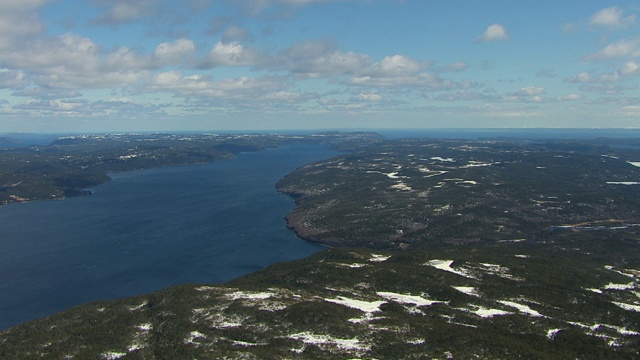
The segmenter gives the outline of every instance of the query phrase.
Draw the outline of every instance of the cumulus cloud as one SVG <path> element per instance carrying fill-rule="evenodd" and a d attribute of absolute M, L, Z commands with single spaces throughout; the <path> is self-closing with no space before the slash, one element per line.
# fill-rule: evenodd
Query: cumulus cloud
<path fill-rule="evenodd" d="M 150 15 L 154 11 L 155 0 L 135 0 L 137 1 L 121 0 L 112 1 L 103 0 L 98 3 L 102 6 L 107 7 L 107 10 L 99 16 L 93 21 L 94 24 L 111 25 L 130 22 L 144 16 Z"/>
<path fill-rule="evenodd" d="M 619 70 L 621 74 L 626 75 L 640 75 L 640 65 L 634 61 L 630 61 L 625 63 L 621 66 Z"/>
<path fill-rule="evenodd" d="M 626 27 L 634 23 L 636 19 L 635 13 L 625 16 L 622 10 L 614 6 L 603 9 L 599 11 L 591 17 L 590 21 L 590 25 L 603 27 L 610 28 L 619 28 Z"/>
<path fill-rule="evenodd" d="M 526 87 L 521 87 L 518 91 L 510 93 L 503 99 L 507 101 L 528 102 L 532 102 L 539 103 L 548 101 L 548 99 L 542 96 L 547 90 L 543 87 L 528 86 Z"/>
<path fill-rule="evenodd" d="M 566 82 L 575 83 L 582 83 L 589 82 L 591 79 L 591 75 L 587 72 L 580 72 L 580 73 L 574 76 L 565 79 Z"/>
<path fill-rule="evenodd" d="M 37 10 L 51 0 L 34 0 L 14 1 L 6 0 L 0 2 L 0 50 L 5 49 L 8 51 L 15 41 L 26 36 L 32 36 L 41 33 L 44 28 L 38 15 Z"/>
<path fill-rule="evenodd" d="M 575 101 L 580 100 L 584 98 L 584 95 L 576 93 L 566 95 L 557 97 L 556 100 L 557 101 Z"/>
<path fill-rule="evenodd" d="M 458 88 L 468 88 L 474 86 L 470 81 L 456 82 L 451 80 L 443 79 L 427 72 L 430 65 L 428 62 L 421 62 L 402 55 L 388 56 L 364 69 L 360 71 L 355 75 L 344 81 L 345 84 L 356 86 L 369 87 L 418 87 L 428 91 Z"/>
<path fill-rule="evenodd" d="M 428 63 L 417 61 L 402 55 L 385 56 L 382 61 L 375 63 L 364 71 L 364 75 L 379 77 L 393 77 L 414 75 L 428 67 Z"/>
<path fill-rule="evenodd" d="M 614 59 L 624 57 L 640 57 L 640 38 L 636 38 L 634 39 L 624 39 L 608 45 L 603 49 L 594 54 L 587 57 L 587 60 L 594 61 L 601 61 Z"/>
<path fill-rule="evenodd" d="M 263 62 L 261 66 L 263 68 L 273 70 L 284 70 L 290 72 L 295 76 L 299 78 L 318 78 L 338 76 L 353 74 L 370 65 L 372 61 L 368 55 L 350 52 L 344 52 L 339 49 L 331 42 L 327 40 L 316 40 L 314 41 L 306 41 L 296 44 L 272 58 Z"/>
<path fill-rule="evenodd" d="M 262 13 L 271 8 L 282 7 L 282 6 L 292 8 L 299 7 L 313 4 L 333 2 L 344 1 L 346 0 L 235 0 L 234 2 L 240 4 L 245 10 L 249 15 L 254 16 L 260 15 Z"/>
<path fill-rule="evenodd" d="M 256 78 L 246 77 L 233 78 L 216 81 L 209 77 L 198 75 L 191 75 L 183 76 L 181 72 L 177 71 L 170 71 L 156 74 L 145 87 L 143 91 L 148 92 L 173 92 L 188 97 L 194 96 L 198 97 L 222 99 L 241 99 L 249 101 L 265 94 L 286 90 L 289 85 L 288 81 L 282 77 L 260 77 Z"/>
<path fill-rule="evenodd" d="M 161 65 L 176 65 L 186 60 L 191 56 L 192 56 L 196 49 L 192 40 L 186 39 L 179 39 L 172 42 L 165 42 L 158 45 L 154 52 L 154 59 Z"/>
<path fill-rule="evenodd" d="M 80 92 L 76 90 L 60 89 L 54 89 L 42 87 L 29 87 L 21 90 L 15 91 L 10 95 L 15 96 L 28 97 L 40 99 L 58 99 L 79 97 L 82 96 Z"/>
<path fill-rule="evenodd" d="M 384 97 L 381 95 L 377 93 L 360 93 L 352 97 L 351 96 L 351 101 L 360 102 L 378 102 L 383 101 Z"/>
<path fill-rule="evenodd" d="M 249 41 L 253 41 L 253 36 L 249 30 L 247 29 L 235 26 L 232 26 L 227 29 L 223 33 L 221 41 L 227 43 L 232 42 Z"/>
<path fill-rule="evenodd" d="M 0 71 L 0 89 L 5 89 L 18 90 L 22 89 L 26 87 L 28 83 L 26 76 L 22 71 L 16 70 L 9 70 L 5 69 Z"/>
<path fill-rule="evenodd" d="M 477 39 L 478 42 L 486 42 L 504 40 L 508 40 L 510 37 L 507 32 L 503 25 L 497 23 L 489 25 L 485 32 L 479 37 Z"/>
<path fill-rule="evenodd" d="M 260 59 L 260 54 L 255 50 L 236 42 L 230 43 L 217 42 L 210 52 L 208 58 L 208 60 L 203 67 L 230 66 L 247 66 L 256 64 Z"/>
<path fill-rule="evenodd" d="M 587 83 L 580 86 L 580 90 L 587 92 L 592 92 L 604 94 L 609 95 L 618 95 L 630 90 L 636 90 L 639 86 L 631 85 L 625 85 L 609 83 Z"/>
<path fill-rule="evenodd" d="M 520 96 L 531 96 L 540 95 L 546 92 L 544 87 L 540 87 L 528 86 L 529 87 L 524 87 L 511 95 Z"/>

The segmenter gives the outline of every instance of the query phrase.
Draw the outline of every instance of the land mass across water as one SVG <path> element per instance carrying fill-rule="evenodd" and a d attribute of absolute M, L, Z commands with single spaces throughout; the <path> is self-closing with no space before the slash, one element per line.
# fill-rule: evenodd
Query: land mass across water
<path fill-rule="evenodd" d="M 49 145 L 39 146 L 0 148 L 0 205 L 38 200 L 62 199 L 70 196 L 89 195 L 87 188 L 91 188 L 110 180 L 109 173 L 169 166 L 175 166 L 208 163 L 232 158 L 241 152 L 258 151 L 271 147 L 296 143 L 324 143 L 347 150 L 361 143 L 380 140 L 380 135 L 372 133 L 348 133 L 327 132 L 309 135 L 245 134 L 126 134 L 80 135 L 60 137 Z"/>
<path fill-rule="evenodd" d="M 304 238 L 332 247 L 304 260 L 279 264 L 221 285 L 188 284 L 132 298 L 84 305 L 54 316 L 20 325 L 0 333 L 0 357 L 15 358 L 191 359 L 196 358 L 404 359 L 427 358 L 531 358 L 560 359 L 571 358 L 632 359 L 640 356 L 640 301 L 638 297 L 640 272 L 640 139 L 547 140 L 506 138 L 477 140 L 419 139 L 386 140 L 366 134 L 338 142 L 348 152 L 335 158 L 303 166 L 277 183 L 278 189 L 295 197 L 297 206 L 288 216 L 288 225 Z"/>

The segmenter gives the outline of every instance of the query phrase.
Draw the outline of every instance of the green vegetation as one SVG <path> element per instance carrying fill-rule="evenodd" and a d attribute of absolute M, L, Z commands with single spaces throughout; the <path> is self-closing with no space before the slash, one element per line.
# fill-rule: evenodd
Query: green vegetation
<path fill-rule="evenodd" d="M 638 296 L 640 277 L 640 184 L 640 151 L 606 146 L 612 140 L 531 142 L 506 139 L 500 141 L 420 140 L 383 141 L 363 136 L 343 139 L 337 144 L 352 152 L 333 159 L 304 166 L 280 181 L 277 189 L 295 196 L 298 205 L 288 217 L 290 226 L 306 239 L 336 246 L 302 260 L 272 265 L 266 269 L 217 286 L 187 284 L 132 298 L 84 305 L 50 317 L 23 324 L 0 333 L 0 358 L 17 359 L 240 359 L 416 359 L 477 358 L 504 359 L 634 359 L 640 357 L 640 303 Z"/>
<path fill-rule="evenodd" d="M 365 246 L 379 248 L 429 248 L 443 245 L 521 239 L 545 241 L 549 234 L 548 229 L 554 226 L 579 224 L 599 220 L 610 220 L 609 225 L 640 222 L 638 211 L 640 200 L 639 186 L 623 184 L 640 180 L 640 168 L 628 162 L 640 160 L 640 152 L 636 150 L 616 150 L 603 145 L 573 141 L 538 143 L 517 141 L 397 140 L 374 145 L 364 150 L 298 169 L 277 184 L 279 190 L 294 195 L 299 206 L 288 216 L 289 225 L 303 238 L 330 245 Z"/>

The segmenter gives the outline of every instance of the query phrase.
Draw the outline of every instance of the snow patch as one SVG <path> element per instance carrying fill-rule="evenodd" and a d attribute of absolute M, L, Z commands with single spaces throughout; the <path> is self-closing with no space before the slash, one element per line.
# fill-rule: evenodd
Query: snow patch
<path fill-rule="evenodd" d="M 629 311 L 640 312 L 640 305 L 636 305 L 623 303 L 619 302 L 611 302 L 614 304 L 625 310 Z"/>
<path fill-rule="evenodd" d="M 432 157 L 429 159 L 443 162 L 454 162 L 456 161 L 452 158 L 444 158 L 437 156 L 439 157 Z"/>
<path fill-rule="evenodd" d="M 443 260 L 435 259 L 428 261 L 425 265 L 431 266 L 435 268 L 440 270 L 445 271 L 469 278 L 476 279 L 469 271 L 462 269 L 455 269 L 451 266 L 454 262 L 454 260 Z"/>
<path fill-rule="evenodd" d="M 626 284 L 620 284 L 610 283 L 605 286 L 604 289 L 611 290 L 630 290 L 635 288 L 635 283 L 633 282 Z"/>
<path fill-rule="evenodd" d="M 479 295 L 476 288 L 475 287 L 465 286 L 452 286 L 454 289 L 458 291 L 468 295 L 473 296 L 479 297 Z"/>
<path fill-rule="evenodd" d="M 109 351 L 101 354 L 102 359 L 107 360 L 115 360 L 123 357 L 127 355 L 127 353 L 125 353 Z"/>
<path fill-rule="evenodd" d="M 520 312 L 529 315 L 533 317 L 542 317 L 543 315 L 536 311 L 532 309 L 526 305 L 511 301 L 503 300 L 498 301 L 498 302 L 506 306 L 507 306 L 515 308 Z"/>
<path fill-rule="evenodd" d="M 430 300 L 425 298 L 421 296 L 410 295 L 406 294 L 401 294 L 390 292 L 377 292 L 377 296 L 378 295 L 388 300 L 397 302 L 397 303 L 414 305 L 418 307 L 421 306 L 428 306 L 432 305 L 436 303 L 442 303 L 442 301 Z"/>
<path fill-rule="evenodd" d="M 129 310 L 132 311 L 140 310 L 141 309 L 149 303 L 145 300 L 144 302 L 136 306 L 129 307 Z"/>
<path fill-rule="evenodd" d="M 251 292 L 241 291 L 237 291 L 225 296 L 230 300 L 240 300 L 238 299 L 247 300 L 264 300 L 278 295 L 272 292 Z"/>
<path fill-rule="evenodd" d="M 292 334 L 288 336 L 291 339 L 297 340 L 301 341 L 306 344 L 317 345 L 325 345 L 334 346 L 342 350 L 346 350 L 367 351 L 370 349 L 370 346 L 363 344 L 356 338 L 350 339 L 346 339 L 334 338 L 328 335 L 315 334 L 308 332 L 301 332 L 303 333 Z"/>
<path fill-rule="evenodd" d="M 483 318 L 490 318 L 495 316 L 499 316 L 513 314 L 510 312 L 498 309 L 493 309 L 487 308 L 480 306 L 476 306 L 475 310 L 466 309 L 466 311 L 477 315 Z"/>
<path fill-rule="evenodd" d="M 412 340 L 407 340 L 408 345 L 409 344 L 416 345 L 421 345 L 426 343 L 426 340 L 424 339 L 410 339 Z"/>
<path fill-rule="evenodd" d="M 556 328 L 555 329 L 551 329 L 547 331 L 547 338 L 551 340 L 555 338 L 556 334 L 563 330 L 564 329 Z"/>
<path fill-rule="evenodd" d="M 613 266 L 607 265 L 605 265 L 605 269 L 609 270 L 624 276 L 632 278 L 635 278 L 635 275 L 631 274 L 618 270 L 616 270 Z"/>
<path fill-rule="evenodd" d="M 400 182 L 391 186 L 390 187 L 390 188 L 405 191 L 409 191 L 413 189 L 412 187 L 403 182 Z"/>
<path fill-rule="evenodd" d="M 325 301 L 341 305 L 359 310 L 366 313 L 370 313 L 379 312 L 380 308 L 379 307 L 383 304 L 387 302 L 383 301 L 365 301 L 348 298 L 341 296 L 335 299 L 324 299 Z"/>
<path fill-rule="evenodd" d="M 383 262 L 389 259 L 391 256 L 382 255 L 378 254 L 372 254 L 370 259 L 367 261 L 374 262 Z"/>
<path fill-rule="evenodd" d="M 196 344 L 195 341 L 197 339 L 202 338 L 206 338 L 206 335 L 203 334 L 197 331 L 193 331 L 184 339 L 184 343 L 187 344 Z"/>

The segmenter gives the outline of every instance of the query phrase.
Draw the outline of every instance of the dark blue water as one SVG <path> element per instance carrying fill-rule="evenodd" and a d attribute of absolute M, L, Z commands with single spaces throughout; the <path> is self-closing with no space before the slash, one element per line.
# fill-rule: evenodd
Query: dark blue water
<path fill-rule="evenodd" d="M 57 201 L 46 201 L 0 207 L 0 329 L 32 319 L 49 315 L 75 305 L 95 300 L 119 298 L 152 291 L 182 283 L 220 283 L 278 262 L 302 258 L 318 251 L 320 247 L 297 238 L 285 226 L 284 216 L 294 207 L 293 199 L 274 190 L 276 181 L 296 168 L 310 162 L 335 156 L 337 152 L 318 146 L 287 146 L 261 152 L 241 154 L 237 159 L 206 165 L 155 169 L 111 175 L 114 180 L 94 189 L 94 195 Z"/>

